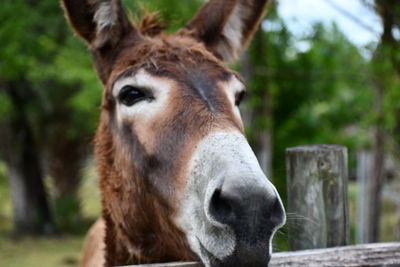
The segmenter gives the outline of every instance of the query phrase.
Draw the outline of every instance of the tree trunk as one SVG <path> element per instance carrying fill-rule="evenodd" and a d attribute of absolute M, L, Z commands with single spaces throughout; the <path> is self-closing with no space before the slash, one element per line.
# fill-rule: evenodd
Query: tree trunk
<path fill-rule="evenodd" d="M 374 108 L 378 118 L 374 130 L 373 153 L 373 163 L 372 178 L 370 183 L 370 187 L 368 191 L 370 195 L 370 203 L 368 203 L 370 210 L 369 216 L 370 225 L 368 241 L 375 242 L 379 240 L 379 235 L 381 208 L 381 193 L 384 180 L 384 163 L 385 151 L 384 147 L 385 133 L 383 128 L 384 114 L 382 104 L 387 96 L 387 90 L 393 90 L 393 80 L 395 73 L 400 74 L 400 63 L 397 52 L 400 47 L 400 43 L 393 37 L 393 32 L 400 17 L 400 9 L 396 0 L 375 0 L 376 11 L 382 20 L 383 31 L 373 59 L 375 66 L 375 106 Z M 395 124 L 400 124 L 398 120 Z M 391 62 L 392 67 L 388 63 Z M 400 117 L 395 118 L 400 120 Z"/>
<path fill-rule="evenodd" d="M 55 186 L 54 188 L 56 197 L 60 197 L 66 195 L 76 194 L 79 186 L 80 181 L 81 171 L 83 156 L 82 147 L 85 144 L 80 144 L 78 141 L 61 138 L 61 140 L 58 140 L 51 145 L 49 155 L 50 153 L 49 162 L 49 174 L 52 178 Z"/>
<path fill-rule="evenodd" d="M 52 116 L 49 118 L 51 127 L 51 133 L 46 144 L 47 158 L 47 170 L 53 182 L 54 210 L 55 219 L 58 226 L 63 230 L 74 230 L 79 223 L 80 219 L 80 201 L 78 191 L 81 179 L 81 172 L 83 164 L 87 154 L 89 144 L 91 140 L 83 134 L 78 133 L 72 136 L 69 131 L 71 124 L 70 110 L 64 105 L 60 105 L 52 112 Z"/>
<path fill-rule="evenodd" d="M 35 234 L 48 233 L 52 231 L 52 223 L 51 216 L 44 185 L 42 172 L 40 164 L 40 154 L 35 145 L 32 129 L 26 116 L 26 104 L 27 90 L 23 92 L 10 85 L 7 92 L 9 94 L 15 108 L 13 113 L 6 119 L 1 122 L 0 140 L 1 144 L 0 152 L 7 166 L 13 206 L 13 211 L 15 230 L 17 234 Z"/>
<path fill-rule="evenodd" d="M 80 219 L 80 201 L 78 191 L 81 179 L 81 173 L 82 163 L 85 156 L 84 152 L 87 146 L 88 145 L 78 140 L 72 140 L 65 137 L 67 136 L 61 136 L 58 140 L 54 138 L 54 140 L 51 144 L 49 150 L 49 174 L 52 179 L 54 186 L 54 213 L 57 224 L 62 230 L 74 230 Z"/>
<path fill-rule="evenodd" d="M 380 218 L 381 212 L 382 188 L 384 181 L 384 162 L 385 156 L 384 143 L 385 135 L 381 125 L 381 119 L 383 115 L 382 107 L 382 103 L 383 91 L 380 87 L 376 87 L 375 104 L 375 112 L 378 116 L 378 121 L 375 127 L 374 131 L 373 152 L 372 178 L 369 184 L 369 188 L 368 192 L 370 196 L 368 206 L 370 207 L 369 212 L 369 224 L 370 228 L 368 231 L 369 235 L 368 242 L 379 242 Z"/>
<path fill-rule="evenodd" d="M 265 73 L 260 77 L 254 79 L 258 81 L 266 81 L 261 84 L 251 84 L 251 77 L 259 75 L 256 71 L 258 65 L 266 66 L 266 52 L 263 31 L 260 29 L 256 34 L 253 41 L 256 58 L 249 58 L 248 54 L 243 55 L 241 61 L 241 72 L 251 87 L 251 95 L 260 99 L 255 104 L 247 103 L 244 109 L 244 121 L 248 123 L 253 130 L 250 137 L 250 143 L 257 157 L 261 167 L 267 177 L 271 179 L 272 171 L 272 98 L 266 78 Z"/>
<path fill-rule="evenodd" d="M 272 115 L 271 102 L 271 98 L 269 92 L 267 88 L 265 88 L 262 93 L 261 97 L 263 104 L 261 107 L 255 108 L 254 113 L 255 113 L 256 129 L 254 136 L 254 149 L 258 159 L 261 167 L 265 174 L 271 179 L 272 171 L 272 126 L 268 122 L 270 122 Z M 265 120 L 266 122 L 261 122 L 257 128 L 257 120 Z"/>

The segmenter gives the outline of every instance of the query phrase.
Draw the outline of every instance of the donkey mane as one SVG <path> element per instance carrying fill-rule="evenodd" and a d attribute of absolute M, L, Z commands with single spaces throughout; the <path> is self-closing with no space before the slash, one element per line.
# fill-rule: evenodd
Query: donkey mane
<path fill-rule="evenodd" d="M 141 11 L 139 16 L 133 16 L 132 24 L 142 35 L 151 37 L 155 36 L 159 34 L 163 31 L 169 26 L 164 20 L 161 16 L 159 12 L 155 11 L 156 12 L 151 12 L 147 10 L 144 6 L 141 10 Z"/>

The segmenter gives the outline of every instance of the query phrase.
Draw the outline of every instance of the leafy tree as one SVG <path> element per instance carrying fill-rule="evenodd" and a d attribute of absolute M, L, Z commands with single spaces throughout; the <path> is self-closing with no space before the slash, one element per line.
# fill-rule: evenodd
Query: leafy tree
<path fill-rule="evenodd" d="M 257 125 L 251 124 L 248 130 L 252 140 L 260 127 L 272 127 L 273 145 L 273 178 L 281 192 L 285 192 L 285 149 L 292 146 L 321 143 L 330 143 L 347 145 L 352 149 L 365 141 L 359 133 L 349 134 L 354 125 L 360 125 L 360 118 L 365 115 L 365 111 L 371 103 L 371 87 L 368 83 L 367 62 L 356 47 L 343 35 L 335 25 L 328 27 L 321 24 L 316 24 L 312 32 L 299 40 L 295 39 L 279 16 L 273 12 L 267 16 L 264 25 L 272 30 L 260 33 L 264 45 L 260 46 L 256 39 L 250 48 L 251 65 L 254 73 L 249 82 L 250 97 L 249 101 L 252 108 L 256 110 L 261 106 L 272 105 L 270 115 L 266 117 L 264 113 L 254 114 L 259 118 L 253 119 Z M 296 45 L 300 42 L 306 45 L 307 49 L 302 50 Z M 260 94 L 265 94 L 266 87 L 269 91 L 266 98 L 259 98 Z"/>
<path fill-rule="evenodd" d="M 63 222 L 67 221 L 66 210 L 60 211 L 58 203 L 71 202 L 67 206 L 74 206 L 69 214 L 76 214 L 78 206 L 75 192 L 79 183 L 79 167 L 90 141 L 90 134 L 94 129 L 100 96 L 99 86 L 93 74 L 89 71 L 91 63 L 82 46 L 69 33 L 58 1 L 11 1 L 7 0 L 2 2 L 0 13 L 3 22 L 0 31 L 3 41 L 0 53 L 0 69 L 1 101 L 0 120 L 2 127 L 2 158 L 6 161 L 13 198 L 14 218 L 17 232 L 43 232 L 51 222 L 50 212 L 43 181 L 44 173 L 50 173 L 54 181 L 57 201 L 55 209 L 58 221 Z"/>
<path fill-rule="evenodd" d="M 381 19 L 383 31 L 380 37 L 380 41 L 376 47 L 370 66 L 375 91 L 374 100 L 374 110 L 375 114 L 372 118 L 372 123 L 374 132 L 373 145 L 373 159 L 372 178 L 368 190 L 370 196 L 368 206 L 371 207 L 368 215 L 369 227 L 366 231 L 368 234 L 368 242 L 379 242 L 379 235 L 381 212 L 381 200 L 382 188 L 385 181 L 384 159 L 387 152 L 391 152 L 400 156 L 400 88 L 399 84 L 400 80 L 400 38 L 395 36 L 396 31 L 400 33 L 400 8 L 397 1 L 389 0 L 376 0 L 372 3 L 369 1 L 363 1 L 369 6 L 375 10 Z M 387 151 L 386 147 L 392 147 L 391 151 Z M 390 146 L 388 146 L 388 140 L 390 140 Z"/>

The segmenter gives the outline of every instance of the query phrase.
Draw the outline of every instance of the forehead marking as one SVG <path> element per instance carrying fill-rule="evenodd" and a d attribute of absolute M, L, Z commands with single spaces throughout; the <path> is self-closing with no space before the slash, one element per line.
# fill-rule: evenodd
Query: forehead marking
<path fill-rule="evenodd" d="M 215 114 L 216 110 L 215 105 L 212 101 L 212 91 L 214 86 L 215 88 L 215 83 L 209 79 L 206 75 L 199 71 L 195 71 L 195 72 L 188 75 L 189 82 L 191 88 L 198 97 L 206 104 L 208 109 Z"/>
<path fill-rule="evenodd" d="M 199 98 L 205 103 L 207 107 L 210 112 L 215 113 L 219 111 L 218 106 L 220 106 L 219 100 L 222 96 L 217 87 L 219 86 L 219 82 L 227 80 L 226 74 L 225 73 L 219 77 L 215 78 L 207 74 L 200 70 L 195 70 L 192 72 L 188 73 L 187 81 L 190 87 L 198 98 Z"/>

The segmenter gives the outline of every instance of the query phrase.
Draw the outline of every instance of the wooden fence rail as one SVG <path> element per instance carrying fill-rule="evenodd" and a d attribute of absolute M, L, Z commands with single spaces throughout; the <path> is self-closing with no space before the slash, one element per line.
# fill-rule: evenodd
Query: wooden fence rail
<path fill-rule="evenodd" d="M 306 250 L 302 251 L 274 253 L 269 266 L 272 267 L 302 267 L 306 266 L 311 267 L 344 267 L 351 266 L 355 267 L 362 266 L 383 266 L 400 267 L 400 242 L 395 242 L 393 243 L 379 243 L 349 246 L 320 249 Z M 191 262 L 183 262 L 179 263 L 166 263 L 141 265 L 124 266 L 127 267 L 201 267 L 201 263 Z"/>

